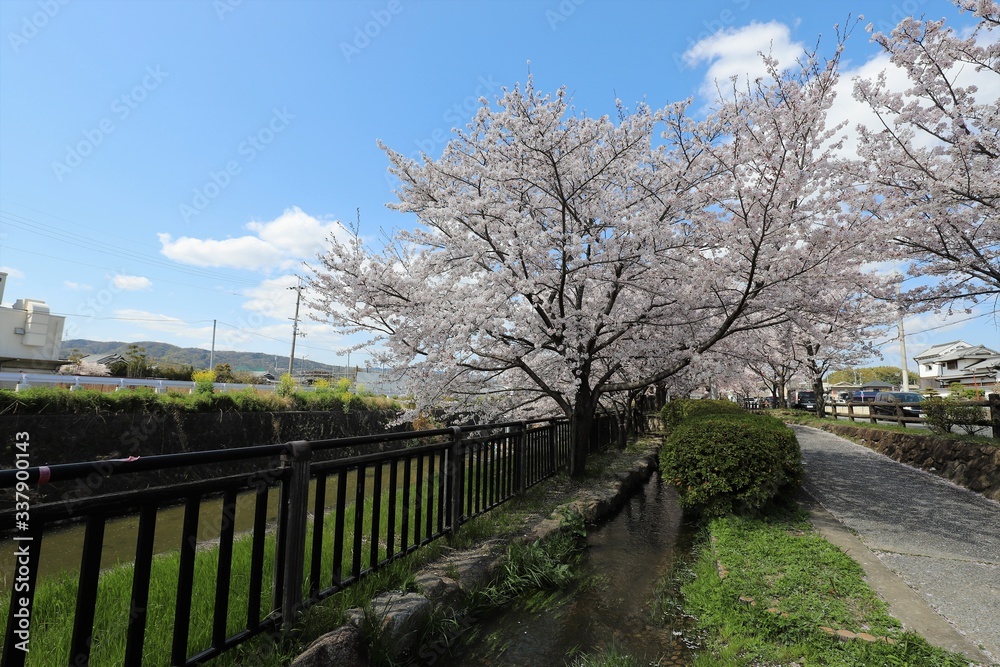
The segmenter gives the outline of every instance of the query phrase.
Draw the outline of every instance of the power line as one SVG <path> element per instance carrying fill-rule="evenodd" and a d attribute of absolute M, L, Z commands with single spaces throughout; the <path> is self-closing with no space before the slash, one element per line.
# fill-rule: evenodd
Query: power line
<path fill-rule="evenodd" d="M 166 260 L 158 256 L 136 251 L 131 251 L 115 248 L 106 242 L 64 230 L 37 220 L 9 212 L 0 210 L 0 221 L 7 225 L 41 236 L 87 249 L 91 251 L 141 262 L 192 276 L 247 285 L 256 285 L 255 281 L 243 278 L 236 278 L 220 272 L 190 267 L 178 266 L 176 262 Z"/>
<path fill-rule="evenodd" d="M 256 336 L 278 342 L 287 344 L 287 340 L 282 339 L 260 333 L 255 331 L 244 329 L 219 320 L 218 324 L 225 326 L 245 334 Z M 333 352 L 332 348 L 319 347 L 300 343 L 296 346 L 313 350 L 325 352 Z M 357 353 L 363 355 L 368 353 L 362 352 Z"/>
<path fill-rule="evenodd" d="M 983 313 L 958 320 L 956 320 L 922 330 L 913 332 L 909 332 L 905 335 L 910 336 L 949 327 L 961 323 L 987 316 L 994 315 L 998 312 L 995 310 Z M 898 342 L 898 339 L 890 339 L 874 345 L 874 347 L 881 347 L 891 343 Z"/>
<path fill-rule="evenodd" d="M 5 249 L 39 256 L 55 260 L 104 270 L 119 273 L 122 269 L 108 267 L 55 256 L 53 255 L 6 245 Z M 245 295 L 238 292 L 233 292 L 201 286 L 188 284 L 161 278 L 157 276 L 155 281 L 179 286 L 207 291 L 217 294 L 221 294 L 241 297 Z"/>

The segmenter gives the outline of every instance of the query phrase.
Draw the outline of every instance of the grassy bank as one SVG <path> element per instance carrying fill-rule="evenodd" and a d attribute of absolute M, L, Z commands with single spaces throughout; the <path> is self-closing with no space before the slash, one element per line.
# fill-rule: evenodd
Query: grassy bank
<path fill-rule="evenodd" d="M 899 622 L 889 614 L 885 604 L 865 582 L 862 567 L 813 531 L 804 512 L 787 510 L 754 519 L 729 516 L 707 521 L 690 560 L 669 570 L 658 587 L 658 608 L 678 608 L 693 621 L 694 628 L 677 626 L 690 643 L 701 643 L 691 667 L 966 667 L 970 662 L 963 656 L 934 647 L 918 635 L 903 631 Z M 642 667 L 674 664 L 640 660 L 612 646 L 601 652 L 575 657 L 572 667 Z M 855 636 L 844 640 L 838 635 Z"/>
<path fill-rule="evenodd" d="M 695 667 L 730 667 L 760 665 L 799 665 L 925 667 L 959 667 L 969 664 L 965 657 L 933 647 L 920 636 L 902 631 L 899 622 L 888 614 L 886 605 L 864 581 L 862 568 L 845 554 L 813 532 L 803 512 L 786 512 L 755 519 L 726 517 L 709 521 L 691 570 L 681 588 L 685 611 L 693 615 L 707 639 L 705 649 L 695 661 Z M 837 636 L 861 635 L 846 640 Z"/>

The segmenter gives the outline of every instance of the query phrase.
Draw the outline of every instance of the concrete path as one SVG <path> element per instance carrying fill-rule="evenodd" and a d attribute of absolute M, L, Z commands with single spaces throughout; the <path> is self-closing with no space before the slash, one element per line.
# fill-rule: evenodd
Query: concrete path
<path fill-rule="evenodd" d="M 803 426 L 793 426 L 803 453 L 806 492 L 821 505 L 812 515 L 815 526 L 866 568 L 869 583 L 889 602 L 891 611 L 906 627 L 919 633 L 935 644 L 961 653 L 982 664 L 1000 664 L 1000 504 L 917 469 L 904 465 L 833 434 Z M 900 586 L 900 578 L 908 587 Z"/>

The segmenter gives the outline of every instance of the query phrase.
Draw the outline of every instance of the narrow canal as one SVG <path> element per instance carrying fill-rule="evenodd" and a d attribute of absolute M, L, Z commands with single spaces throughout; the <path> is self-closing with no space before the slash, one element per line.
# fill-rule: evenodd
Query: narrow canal
<path fill-rule="evenodd" d="M 478 620 L 470 642 L 453 649 L 452 655 L 436 663 L 455 667 L 467 665 L 512 666 L 573 664 L 573 656 L 595 653 L 612 647 L 646 665 L 689 665 L 692 656 L 691 641 L 683 630 L 685 623 L 673 609 L 666 612 L 657 601 L 657 587 L 667 572 L 689 555 L 694 534 L 693 527 L 684 523 L 674 488 L 664 485 L 657 474 L 608 521 L 590 531 L 580 567 L 583 571 L 582 584 L 557 600 L 547 600 L 539 610 L 533 604 L 513 604 L 489 618 Z"/>

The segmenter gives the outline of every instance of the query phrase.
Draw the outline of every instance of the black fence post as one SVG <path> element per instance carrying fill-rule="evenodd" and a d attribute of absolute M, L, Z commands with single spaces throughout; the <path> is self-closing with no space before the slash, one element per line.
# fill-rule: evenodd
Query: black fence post
<path fill-rule="evenodd" d="M 549 438 L 548 436 L 551 472 L 554 474 L 559 468 L 558 461 L 558 441 L 556 420 L 549 420 L 548 430 Z"/>
<path fill-rule="evenodd" d="M 449 456 L 449 463 L 447 492 L 449 496 L 447 503 L 450 536 L 456 535 L 460 525 L 461 521 L 464 493 L 464 448 L 462 440 L 462 432 L 460 426 L 452 426 L 452 441 Z"/>
<path fill-rule="evenodd" d="M 304 573 L 305 544 L 310 474 L 311 443 L 304 441 L 287 442 L 287 450 L 280 456 L 284 466 L 290 469 L 290 476 L 282 486 L 282 504 L 286 504 L 286 524 L 283 531 L 279 528 L 283 538 L 278 544 L 284 553 L 282 578 L 283 584 L 280 604 L 283 629 L 287 630 L 291 628 L 295 615 L 302 606 L 302 589 Z"/>
<path fill-rule="evenodd" d="M 527 425 L 523 422 L 521 422 L 515 435 L 514 444 L 514 471 L 515 477 L 514 484 L 517 494 L 520 495 L 524 493 L 526 489 L 526 473 Z"/>
<path fill-rule="evenodd" d="M 1000 395 L 996 394 L 991 394 L 989 397 L 989 402 L 990 418 L 993 434 L 993 438 L 1000 440 Z"/>

